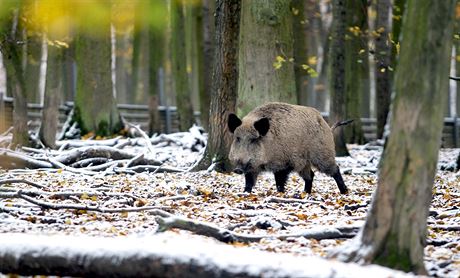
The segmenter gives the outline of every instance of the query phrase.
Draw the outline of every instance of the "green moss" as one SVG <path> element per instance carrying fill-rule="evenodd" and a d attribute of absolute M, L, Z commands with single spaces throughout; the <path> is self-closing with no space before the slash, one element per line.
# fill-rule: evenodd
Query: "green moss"
<path fill-rule="evenodd" d="M 374 263 L 395 269 L 398 269 L 407 272 L 413 271 L 415 267 L 410 258 L 410 254 L 409 250 L 400 248 L 397 243 L 397 237 L 394 235 L 390 235 L 382 248 L 374 260 Z"/>
<path fill-rule="evenodd" d="M 106 120 L 102 120 L 98 123 L 96 132 L 95 132 L 97 136 L 105 137 L 109 136 L 111 132 L 110 131 L 109 124 Z"/>
<path fill-rule="evenodd" d="M 82 136 L 83 135 L 86 134 L 90 131 L 86 125 L 84 123 L 80 109 L 78 106 L 75 106 L 73 115 L 72 122 L 76 122 L 81 131 Z"/>

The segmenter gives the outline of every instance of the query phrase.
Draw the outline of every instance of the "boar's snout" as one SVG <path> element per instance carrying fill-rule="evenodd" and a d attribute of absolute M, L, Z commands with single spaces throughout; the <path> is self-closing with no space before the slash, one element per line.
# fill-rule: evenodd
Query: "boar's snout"
<path fill-rule="evenodd" d="M 242 161 L 238 161 L 236 164 L 236 166 L 233 171 L 237 174 L 243 174 L 249 172 L 250 168 L 251 170 L 251 166 L 250 162 L 244 163 Z"/>
<path fill-rule="evenodd" d="M 242 169 L 240 168 L 235 168 L 234 171 L 234 173 L 239 174 L 243 174 L 244 173 Z"/>

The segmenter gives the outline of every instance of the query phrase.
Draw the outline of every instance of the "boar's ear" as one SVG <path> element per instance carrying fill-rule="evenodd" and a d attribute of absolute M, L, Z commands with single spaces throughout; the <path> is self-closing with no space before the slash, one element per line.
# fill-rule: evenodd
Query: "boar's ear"
<path fill-rule="evenodd" d="M 260 119 L 254 123 L 254 128 L 258 131 L 261 136 L 265 136 L 270 128 L 269 119 L 264 117 Z"/>
<path fill-rule="evenodd" d="M 230 132 L 233 133 L 237 127 L 239 127 L 242 123 L 242 122 L 235 114 L 231 113 L 228 118 L 228 127 Z"/>

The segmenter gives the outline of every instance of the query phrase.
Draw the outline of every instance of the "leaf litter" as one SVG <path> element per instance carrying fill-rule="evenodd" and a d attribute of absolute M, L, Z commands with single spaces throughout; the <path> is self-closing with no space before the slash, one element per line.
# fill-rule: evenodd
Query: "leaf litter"
<path fill-rule="evenodd" d="M 291 174 L 284 193 L 277 193 L 274 179 L 270 173 L 261 174 L 252 194 L 243 193 L 244 177 L 234 174 L 224 174 L 213 171 L 165 173 L 142 172 L 95 175 L 91 176 L 64 170 L 51 171 L 44 169 L 19 171 L 15 170 L 0 170 L 0 181 L 10 179 L 26 180 L 44 186 L 38 188 L 25 183 L 0 184 L 0 233 L 87 235 L 101 237 L 121 237 L 131 235 L 153 235 L 158 232 L 158 222 L 151 210 L 160 209 L 174 215 L 211 224 L 238 234 L 263 237 L 260 241 L 250 242 L 235 241 L 230 244 L 276 253 L 288 253 L 300 256 L 326 256 L 330 250 L 342 244 L 348 238 L 312 239 L 295 235 L 309 229 L 326 229 L 332 227 L 346 227 L 357 228 L 363 225 L 373 192 L 377 185 L 377 169 L 382 149 L 380 146 L 368 146 L 350 145 L 351 157 L 337 159 L 350 193 L 346 195 L 340 195 L 333 179 L 319 172 L 315 173 L 312 195 L 303 193 L 303 180 L 296 174 Z M 458 157 L 459 149 L 441 149 L 428 222 L 427 245 L 425 249 L 425 262 L 430 275 L 437 277 L 460 277 L 460 174 L 452 171 L 443 171 Z M 158 157 L 166 165 L 185 169 L 191 167 L 203 151 L 169 143 L 158 150 Z M 18 192 L 45 204 L 56 204 L 71 207 L 77 205 L 82 209 L 60 208 L 53 209 L 32 203 L 26 199 L 6 196 Z M 177 234 L 194 237 L 191 232 L 174 228 L 163 233 L 172 235 Z M 291 237 L 279 238 L 275 235 L 294 235 Z M 141 148 L 136 148 L 136 152 L 146 152 Z M 140 208 L 131 211 L 125 208 Z M 101 208 L 108 210 L 101 212 Z"/>

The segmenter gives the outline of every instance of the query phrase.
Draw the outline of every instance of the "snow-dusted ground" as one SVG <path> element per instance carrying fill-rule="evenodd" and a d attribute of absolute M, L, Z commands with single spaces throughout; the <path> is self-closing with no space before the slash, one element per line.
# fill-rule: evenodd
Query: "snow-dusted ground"
<path fill-rule="evenodd" d="M 207 246 L 200 251 L 224 248 L 222 252 L 254 258 L 255 267 L 272 260 L 285 263 L 294 256 L 302 262 L 305 257 L 305 265 L 295 266 L 292 271 L 302 271 L 303 266 L 321 266 L 323 261 L 310 256 L 325 257 L 329 251 L 344 243 L 343 239 L 316 240 L 294 237 L 284 240 L 269 238 L 270 235 L 296 232 L 317 227 L 332 226 L 337 227 L 362 225 L 372 193 L 377 183 L 376 171 L 382 147 L 351 145 L 351 158 L 338 158 L 338 163 L 344 173 L 344 179 L 351 192 L 346 195 L 340 195 L 333 179 L 320 173 L 315 173 L 312 195 L 306 196 L 302 195 L 303 183 L 298 175 L 291 175 L 284 195 L 277 194 L 272 174 L 264 174 L 260 177 L 252 195 L 241 194 L 244 186 L 243 177 L 233 174 L 229 175 L 205 171 L 194 173 L 148 173 L 84 176 L 66 171 L 0 171 L 0 180 L 14 178 L 31 180 L 44 185 L 49 194 L 38 195 L 35 199 L 60 204 L 77 204 L 116 208 L 139 206 L 157 206 L 171 213 L 202 221 L 243 234 L 268 236 L 258 243 L 238 244 L 230 249 L 212 239 L 206 239 L 181 230 L 175 230 L 156 235 L 157 225 L 154 216 L 147 211 L 123 213 L 104 213 L 82 210 L 44 209 L 20 199 L 0 199 L 0 252 L 4 247 L 13 248 L 9 239 L 35 241 L 30 238 L 11 237 L 11 233 L 25 233 L 29 235 L 56 235 L 110 237 L 102 242 L 109 244 L 111 238 L 117 243 L 123 237 L 138 243 L 146 240 L 170 242 L 165 248 L 183 245 L 182 251 L 192 256 L 216 257 L 217 261 L 224 263 L 226 256 L 219 257 L 213 253 L 196 253 L 197 246 Z M 428 238 L 430 244 L 425 249 L 425 259 L 430 275 L 441 277 L 460 277 L 460 231 L 446 231 L 443 227 L 459 225 L 460 189 L 458 173 L 439 170 L 437 174 L 429 223 Z M 200 153 L 171 144 L 159 149 L 157 158 L 169 166 L 188 168 L 198 159 Z M 439 168 L 455 161 L 459 149 L 441 150 Z M 26 190 L 37 190 L 25 184 L 0 185 L 0 191 L 21 189 Z M 71 191 L 88 193 L 70 197 L 56 197 L 51 194 Z M 271 197 L 289 198 L 295 202 L 271 202 Z M 375 268 L 374 277 L 389 277 L 379 268 Z M 145 152 L 145 148 L 137 147 L 132 151 Z M 328 278 L 328 270 L 317 274 Z M 276 260 L 274 254 L 285 254 Z M 299 198 L 305 198 L 310 202 L 302 202 Z M 260 251 L 253 254 L 247 249 Z"/>

